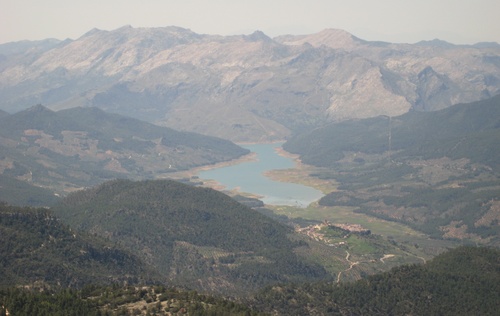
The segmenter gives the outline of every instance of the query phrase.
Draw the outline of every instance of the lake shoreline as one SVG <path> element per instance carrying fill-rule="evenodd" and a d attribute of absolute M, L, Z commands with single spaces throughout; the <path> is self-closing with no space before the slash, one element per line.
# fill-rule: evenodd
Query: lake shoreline
<path fill-rule="evenodd" d="M 175 179 L 189 178 L 196 177 L 200 172 L 215 169 L 232 166 L 235 165 L 246 162 L 257 161 L 257 153 L 251 152 L 236 159 L 234 159 L 213 164 L 196 167 L 186 170 L 174 172 L 169 174 L 169 177 Z"/>
<path fill-rule="evenodd" d="M 311 203 L 316 201 L 324 195 L 321 191 L 309 186 L 295 182 L 289 181 L 280 181 L 267 176 L 268 173 L 277 170 L 297 169 L 302 165 L 298 155 L 291 154 L 285 151 L 281 148 L 281 142 L 247 145 L 242 145 L 253 153 L 239 159 L 228 162 L 202 167 L 191 170 L 191 175 L 196 175 L 197 179 L 203 181 L 204 185 L 221 191 L 225 191 L 234 194 L 239 194 L 260 198 L 265 204 L 276 205 L 299 205 L 304 207 Z"/>
<path fill-rule="evenodd" d="M 247 154 L 231 160 L 219 162 L 213 164 L 196 167 L 186 170 L 173 172 L 168 174 L 168 177 L 174 179 L 183 179 L 195 177 L 201 172 L 236 165 L 242 163 L 254 161 L 258 161 L 257 155 L 254 151 Z M 296 165 L 300 165 L 301 163 L 298 155 L 287 152 L 281 147 L 277 147 L 276 152 L 281 156 L 291 159 L 295 161 Z M 286 141 L 277 141 L 266 143 L 252 142 L 248 142 L 236 143 L 237 145 L 242 146 L 256 145 L 275 144 L 282 144 Z M 210 187 L 219 190 L 222 185 L 210 185 Z M 212 182 L 209 180 L 205 182 Z"/>

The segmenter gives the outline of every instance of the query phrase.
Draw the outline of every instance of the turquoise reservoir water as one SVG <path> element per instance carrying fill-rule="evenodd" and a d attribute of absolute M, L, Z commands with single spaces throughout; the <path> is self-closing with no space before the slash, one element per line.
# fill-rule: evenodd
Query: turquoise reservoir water
<path fill-rule="evenodd" d="M 317 200 L 323 196 L 322 192 L 310 187 L 298 184 L 274 181 L 264 175 L 265 171 L 291 168 L 295 165 L 293 160 L 279 155 L 276 151 L 282 144 L 269 144 L 243 145 L 242 147 L 246 148 L 253 152 L 257 155 L 257 161 L 244 162 L 236 165 L 203 171 L 198 174 L 201 179 L 210 180 L 214 180 L 223 185 L 228 190 L 232 190 L 237 188 L 242 192 L 250 193 L 262 196 L 261 200 L 266 204 L 275 205 L 290 205 L 304 207 Z"/>

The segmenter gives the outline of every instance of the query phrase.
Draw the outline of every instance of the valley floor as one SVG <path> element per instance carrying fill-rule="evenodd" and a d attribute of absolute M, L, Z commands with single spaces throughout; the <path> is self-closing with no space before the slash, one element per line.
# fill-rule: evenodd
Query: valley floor
<path fill-rule="evenodd" d="M 299 254 L 321 264 L 338 281 L 355 280 L 365 275 L 387 270 L 398 265 L 410 263 L 423 263 L 447 249 L 456 247 L 458 243 L 453 241 L 432 239 L 427 235 L 395 221 L 389 221 L 353 211 L 354 207 L 340 206 L 321 206 L 316 202 L 304 207 L 266 205 L 265 208 L 272 211 L 270 215 L 297 227 L 302 227 L 303 232 L 322 223 L 330 223 L 334 225 L 357 225 L 370 232 L 370 236 L 362 236 L 352 233 L 342 236 L 331 236 L 327 225 L 319 228 L 311 235 L 300 233 L 298 238 L 306 240 L 310 247 L 297 250 Z M 290 169 L 269 171 L 266 175 L 276 181 L 296 183 L 312 187 L 325 193 L 337 190 L 337 183 L 333 180 L 324 180 L 310 175 L 319 173 L 321 169 L 301 163 L 297 156 L 280 149 L 279 154 L 295 160 L 295 167 Z M 175 174 L 179 178 L 197 180 L 196 173 L 209 168 L 217 168 L 253 160 L 256 157 L 251 154 L 236 160 L 202 168 L 193 169 L 186 172 Z M 203 182 L 203 185 L 219 190 L 223 189 L 216 181 Z M 226 192 L 230 195 L 241 195 L 252 196 L 252 194 L 236 191 Z"/>

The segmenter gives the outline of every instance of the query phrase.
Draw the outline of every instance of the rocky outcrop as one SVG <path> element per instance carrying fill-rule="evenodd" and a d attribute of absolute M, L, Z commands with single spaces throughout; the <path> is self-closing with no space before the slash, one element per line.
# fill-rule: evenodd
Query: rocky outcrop
<path fill-rule="evenodd" d="M 414 45 L 364 41 L 344 31 L 329 29 L 316 34 L 296 36 L 288 35 L 272 39 L 258 31 L 250 35 L 224 36 L 199 34 L 177 27 L 153 28 L 134 28 L 127 26 L 112 31 L 92 30 L 76 40 L 52 41 L 30 45 L 25 42 L 0 45 L 0 108 L 11 113 L 41 103 L 55 110 L 80 106 L 97 106 L 105 110 L 132 116 L 162 125 L 226 138 L 236 141 L 265 141 L 283 139 L 293 132 L 310 128 L 326 122 L 383 115 L 395 116 L 411 110 L 430 111 L 447 107 L 454 104 L 487 98 L 500 92 L 500 45 L 459 46 L 439 41 L 420 42 Z"/>

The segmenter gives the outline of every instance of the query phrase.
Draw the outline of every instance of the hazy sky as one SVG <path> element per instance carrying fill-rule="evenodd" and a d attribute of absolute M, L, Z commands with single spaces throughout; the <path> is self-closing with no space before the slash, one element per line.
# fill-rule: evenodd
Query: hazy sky
<path fill-rule="evenodd" d="M 94 27 L 105 30 L 112 30 L 125 25 L 136 27 L 157 27 L 174 25 L 190 29 L 198 33 L 227 35 L 232 34 L 248 34 L 259 29 L 271 37 L 284 34 L 310 34 L 329 28 L 343 29 L 362 39 L 412 43 L 422 40 L 440 39 L 457 44 L 470 44 L 483 41 L 495 41 L 500 43 L 500 0 L 292 0 L 105 0 L 0 0 L 0 43 L 27 39 L 34 40 L 49 38 L 66 39 L 76 39 Z"/>

